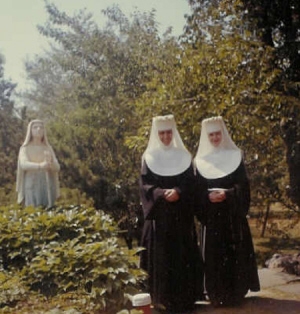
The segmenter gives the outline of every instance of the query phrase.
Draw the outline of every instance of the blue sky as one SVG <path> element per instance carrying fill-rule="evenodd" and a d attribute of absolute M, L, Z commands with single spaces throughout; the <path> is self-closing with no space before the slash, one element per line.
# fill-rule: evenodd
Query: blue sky
<path fill-rule="evenodd" d="M 18 90 L 26 89 L 26 84 L 23 61 L 27 58 L 31 58 L 36 54 L 41 53 L 47 45 L 47 39 L 38 33 L 36 25 L 40 24 L 43 25 L 47 19 L 47 14 L 45 10 L 43 0 L 0 0 L 0 53 L 4 55 L 5 59 L 5 79 L 11 79 L 14 83 L 18 83 Z M 176 35 L 181 33 L 185 23 L 184 14 L 191 12 L 187 0 L 51 0 L 50 2 L 54 3 L 60 11 L 64 11 L 70 15 L 84 8 L 89 12 L 93 13 L 94 19 L 100 26 L 103 25 L 103 21 L 104 17 L 101 11 L 114 3 L 118 4 L 123 12 L 128 16 L 136 9 L 140 11 L 150 11 L 156 8 L 156 19 L 160 26 L 160 32 L 165 31 L 169 26 L 173 26 L 173 33 Z"/>

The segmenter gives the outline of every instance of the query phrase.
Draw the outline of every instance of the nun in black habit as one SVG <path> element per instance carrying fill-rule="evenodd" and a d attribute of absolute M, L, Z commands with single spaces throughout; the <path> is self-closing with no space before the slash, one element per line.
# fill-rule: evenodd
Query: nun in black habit
<path fill-rule="evenodd" d="M 194 206 L 193 208 L 195 178 L 192 165 L 192 157 L 185 147 L 178 132 L 173 115 L 153 117 L 152 127 L 149 142 L 142 158 L 142 167 L 140 181 L 141 198 L 145 220 L 141 244 L 146 249 L 141 252 L 140 266 L 149 273 L 149 289 L 155 309 L 171 313 L 186 313 L 193 310 L 195 301 L 201 296 L 203 283 L 202 274 L 201 254 L 197 246 L 194 224 Z"/>
<path fill-rule="evenodd" d="M 197 215 L 203 226 L 202 244 L 205 275 L 205 287 L 210 300 L 214 306 L 229 305 L 235 305 L 241 302 L 248 291 L 259 291 L 260 287 L 252 239 L 246 216 L 250 205 L 250 192 L 249 183 L 244 164 L 241 151 L 232 140 L 221 116 L 203 120 L 199 146 L 194 161 L 196 169 L 196 201 Z"/>

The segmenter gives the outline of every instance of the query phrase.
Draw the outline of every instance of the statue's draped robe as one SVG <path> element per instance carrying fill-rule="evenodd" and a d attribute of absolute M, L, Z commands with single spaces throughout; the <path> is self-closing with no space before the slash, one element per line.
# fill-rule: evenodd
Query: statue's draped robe
<path fill-rule="evenodd" d="M 144 162 L 140 180 L 141 196 L 145 220 L 141 244 L 146 250 L 141 253 L 141 267 L 149 273 L 149 288 L 152 298 L 153 304 L 161 304 L 170 311 L 184 311 L 193 308 L 195 301 L 201 297 L 202 289 L 202 270 L 201 255 L 197 246 L 194 224 L 194 213 L 193 200 L 194 182 L 195 178 L 192 166 L 179 175 L 165 176 L 161 176 L 153 173 Z M 179 200 L 175 202 L 167 202 L 163 197 L 163 189 L 172 189 L 176 189 L 180 196 Z"/>
<path fill-rule="evenodd" d="M 251 234 L 246 216 L 248 212 L 250 203 L 250 192 L 249 183 L 243 162 L 242 162 L 235 171 L 221 178 L 211 179 L 206 179 L 197 172 L 196 181 L 195 201 L 197 216 L 204 226 L 203 243 L 203 256 L 205 267 L 205 285 L 208 295 L 212 302 L 219 304 L 230 304 L 238 302 L 244 297 L 249 290 L 257 292 L 260 288 L 254 251 Z M 229 190 L 226 193 L 226 200 L 220 203 L 211 203 L 208 198 L 208 188 L 224 188 Z"/>
<path fill-rule="evenodd" d="M 51 147 L 52 146 L 45 145 L 37 146 L 27 145 L 21 147 L 19 152 L 18 165 L 17 191 L 18 193 L 18 203 L 23 203 L 24 206 L 29 206 L 31 205 L 36 207 L 40 206 L 45 207 L 50 207 L 54 205 L 55 201 L 59 195 L 59 189 L 58 172 L 60 168 L 59 164 Z M 49 154 L 53 161 L 53 167 L 49 170 L 40 169 L 39 164 L 45 160 L 45 152 Z"/>

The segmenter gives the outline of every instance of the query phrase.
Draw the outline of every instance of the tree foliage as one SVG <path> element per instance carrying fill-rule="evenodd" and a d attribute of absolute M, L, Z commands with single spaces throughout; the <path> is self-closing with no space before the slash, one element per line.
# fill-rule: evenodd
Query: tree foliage
<path fill-rule="evenodd" d="M 257 203 L 273 201 L 280 201 L 287 204 L 286 184 L 288 184 L 286 166 L 284 159 L 285 153 L 282 124 L 282 118 L 288 116 L 294 110 L 295 106 L 299 106 L 299 100 L 293 95 L 285 93 L 284 70 L 278 61 L 278 57 L 276 49 L 265 44 L 250 27 L 241 2 L 237 1 L 230 3 L 226 1 L 190 1 L 193 11 L 191 15 L 187 17 L 186 33 L 184 39 L 197 53 L 205 48 L 205 55 L 210 59 L 206 62 L 201 59 L 201 63 L 205 63 L 204 73 L 211 77 L 210 83 L 213 99 L 211 112 L 216 111 L 226 117 L 233 135 L 235 139 L 245 151 L 245 155 L 253 185 L 254 199 Z"/>
<path fill-rule="evenodd" d="M 300 27 L 300 5 L 299 1 L 289 0 L 288 1 L 282 0 L 271 1 L 265 0 L 256 1 L 248 0 L 241 1 L 245 13 L 245 17 L 249 22 L 249 28 L 256 31 L 258 35 L 265 44 L 274 48 L 276 55 L 276 61 L 282 71 L 281 90 L 288 98 L 286 109 L 282 111 L 281 131 L 283 139 L 286 145 L 286 159 L 288 166 L 290 179 L 289 184 L 289 196 L 294 203 L 300 206 L 300 180 L 297 173 L 300 163 L 299 143 L 300 137 L 300 128 L 299 119 L 300 115 L 299 108 L 299 102 L 294 99 L 299 99 L 300 83 L 300 56 L 299 51 L 300 45 L 299 41 Z"/>
<path fill-rule="evenodd" d="M 136 133 L 140 118 L 136 115 L 134 103 L 145 91 L 146 86 L 158 56 L 163 50 L 163 44 L 158 36 L 154 13 L 144 14 L 137 12 L 133 15 L 132 20 L 127 19 L 117 7 L 112 7 L 104 12 L 109 21 L 105 28 L 101 29 L 91 20 L 91 16 L 83 12 L 73 17 L 69 17 L 64 13 L 59 12 L 54 5 L 48 4 L 49 22 L 45 27 L 40 26 L 40 31 L 57 43 L 48 54 L 28 63 L 27 68 L 29 78 L 35 83 L 35 87 L 27 96 L 49 120 L 50 135 L 57 153 L 61 157 L 63 182 L 67 187 L 79 187 L 95 198 L 96 206 L 113 206 L 125 197 L 129 201 L 136 200 L 136 193 L 131 193 L 136 187 L 136 166 L 134 153 L 123 144 L 127 135 Z M 168 57 L 165 53 L 164 58 Z"/>
<path fill-rule="evenodd" d="M 290 81 L 299 82 L 300 78 L 299 32 L 300 26 L 300 3 L 296 0 L 276 0 L 272 1 L 264 0 L 255 1 L 251 0 L 242 0 L 241 3 L 247 11 L 248 18 L 254 22 L 251 27 L 256 29 L 257 33 L 264 43 L 270 46 L 275 47 L 279 62 L 284 70 L 285 74 Z"/>
<path fill-rule="evenodd" d="M 236 0 L 232 1 L 224 0 L 188 0 L 193 10 L 193 14 L 189 17 L 189 21 L 193 20 L 195 21 L 201 12 L 208 10 L 213 22 L 214 16 L 212 9 L 214 7 L 227 16 L 228 14 L 237 13 L 241 15 L 243 22 L 238 29 L 245 29 L 254 34 L 266 45 L 275 48 L 278 63 L 283 71 L 285 77 L 292 82 L 299 82 L 300 68 L 299 43 L 300 13 L 300 6 L 299 1 L 295 0 Z"/>
<path fill-rule="evenodd" d="M 214 115 L 223 115 L 234 139 L 245 152 L 245 157 L 252 180 L 254 200 L 257 205 L 272 200 L 287 202 L 285 187 L 288 183 L 283 142 L 285 126 L 281 123 L 284 116 L 289 120 L 299 103 L 298 98 L 285 92 L 285 72 L 278 60 L 277 49 L 264 43 L 249 25 L 249 20 L 241 2 L 213 1 L 190 1 L 192 13 L 187 19 L 186 31 L 178 41 L 170 33 L 160 36 L 157 31 L 154 11 L 148 14 L 134 13 L 130 20 L 116 7 L 111 7 L 104 12 L 109 21 L 105 28 L 100 29 L 86 12 L 70 17 L 51 4 L 46 5 L 49 16 L 48 24 L 40 27 L 40 32 L 56 42 L 47 54 L 27 64 L 29 78 L 34 82 L 35 88 L 26 96 L 49 121 L 49 135 L 62 164 L 62 183 L 71 188 L 79 188 L 94 198 L 96 207 L 118 208 L 127 206 L 124 201 L 138 201 L 137 181 L 140 165 L 140 157 L 147 143 L 152 116 L 170 113 L 175 115 L 182 138 L 192 153 L 196 152 L 200 131 L 200 123 L 203 118 Z"/>
<path fill-rule="evenodd" d="M 12 99 L 16 85 L 10 81 L 5 79 L 4 72 L 4 66 L 5 62 L 4 57 L 0 55 L 0 175 L 0 195 L 4 197 L 14 189 L 14 185 L 17 161 L 16 155 L 17 156 L 21 138 L 21 132 L 18 130 L 23 126 L 16 114 L 14 101 Z"/>

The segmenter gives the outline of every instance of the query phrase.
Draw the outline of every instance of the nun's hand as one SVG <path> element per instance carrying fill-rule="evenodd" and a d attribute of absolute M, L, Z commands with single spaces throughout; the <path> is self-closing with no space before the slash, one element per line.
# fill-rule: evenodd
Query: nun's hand
<path fill-rule="evenodd" d="M 221 191 L 213 191 L 208 194 L 209 200 L 213 203 L 217 203 L 222 202 L 226 199 L 226 195 L 225 191 L 219 190 Z"/>
<path fill-rule="evenodd" d="M 179 196 L 178 192 L 174 189 L 165 189 L 164 192 L 164 196 L 165 200 L 167 200 L 169 202 L 174 202 L 179 200 Z"/>

